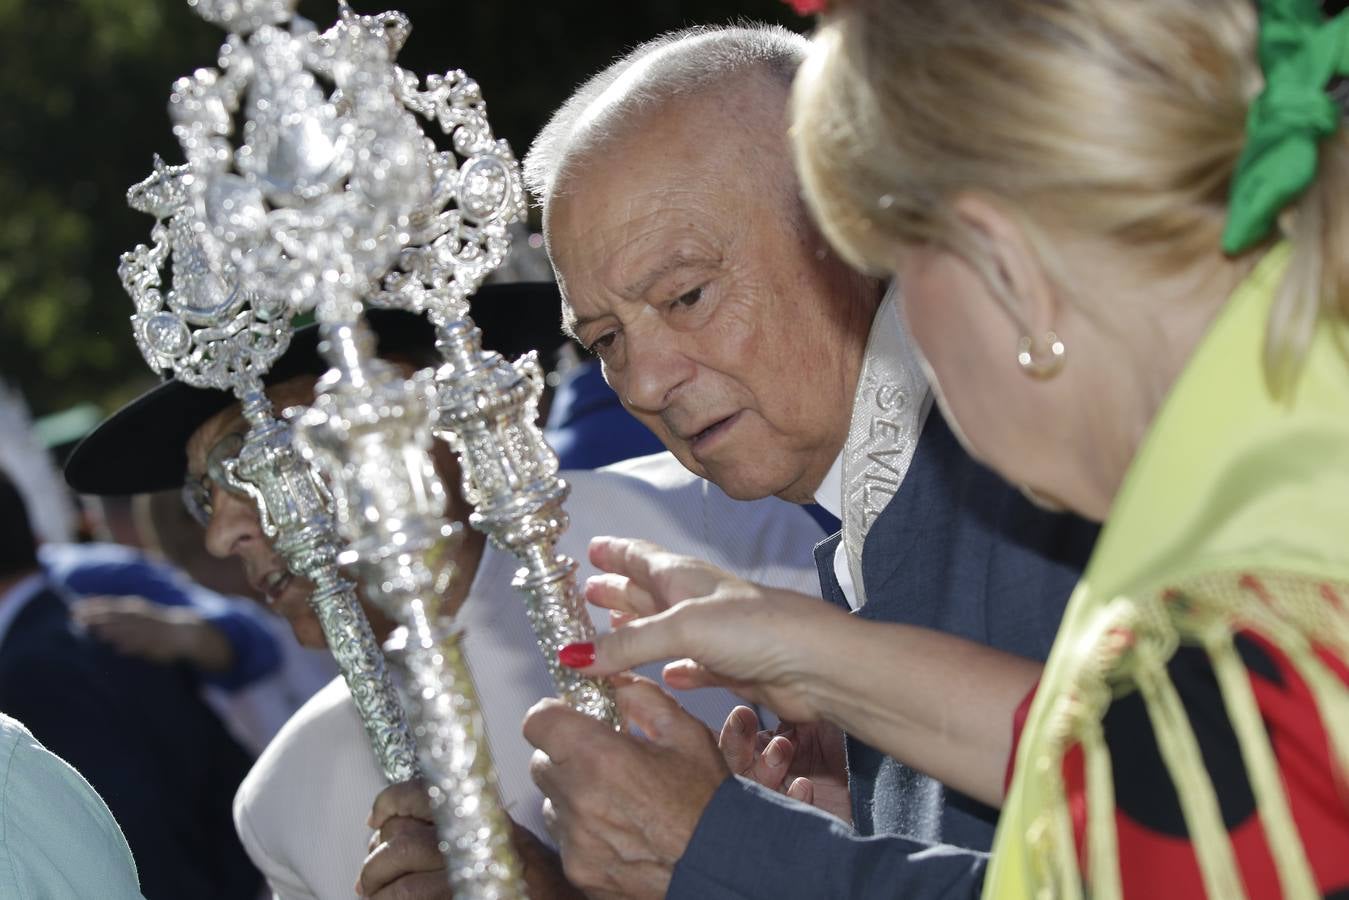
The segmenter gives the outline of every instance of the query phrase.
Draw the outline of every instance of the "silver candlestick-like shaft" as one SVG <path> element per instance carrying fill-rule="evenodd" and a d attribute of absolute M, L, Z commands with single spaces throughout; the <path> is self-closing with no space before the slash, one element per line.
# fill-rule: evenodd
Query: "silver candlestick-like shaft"
<path fill-rule="evenodd" d="M 408 628 L 406 703 L 415 726 L 421 770 L 429 783 L 451 882 L 460 899 L 523 897 L 524 887 L 493 777 L 458 632 L 443 619 L 437 605 L 454 578 L 455 531 L 444 521 L 445 495 L 429 456 L 432 384 L 424 379 L 408 381 L 375 357 L 361 319 L 361 296 L 374 289 L 407 244 L 458 230 L 458 214 L 443 208 L 464 186 L 485 180 L 455 165 L 453 152 L 436 152 L 403 99 L 409 76 L 392 63 L 411 26 L 399 12 L 359 17 L 342 3 L 338 22 L 324 33 L 292 15 L 293 0 L 194 0 L 199 13 L 233 32 L 222 47 L 219 70 L 199 70 L 176 84 L 170 104 L 177 134 L 192 170 L 191 202 L 200 220 L 204 254 L 236 266 L 240 287 L 266 309 L 278 303 L 296 314 L 317 307 L 325 353 L 335 368 L 320 382 L 313 408 L 296 419 L 296 442 L 310 462 L 319 462 L 332 492 L 336 526 L 348 543 L 337 561 L 355 567 L 366 595 Z"/>
<path fill-rule="evenodd" d="M 525 593 L 529 618 L 559 695 L 573 707 L 617 728 L 621 723 L 610 685 L 561 665 L 556 652 L 567 644 L 593 640 L 596 633 L 577 587 L 575 560 L 556 552 L 557 541 L 570 523 L 562 505 L 570 489 L 558 475 L 558 459 L 537 425 L 537 404 L 543 385 L 542 372 L 533 353 L 512 364 L 481 347 L 481 331 L 466 317 L 438 323 L 438 346 L 448 363 L 438 371 L 439 433 L 459 454 L 465 497 L 476 507 L 469 522 L 524 563 L 512 583 Z"/>
<path fill-rule="evenodd" d="M 406 693 L 416 728 L 422 766 L 431 787 L 432 809 L 448 853 L 450 881 L 457 897 L 514 898 L 526 895 L 522 872 L 510 841 L 510 824 L 502 807 L 488 754 L 484 727 L 461 644 L 462 634 L 440 606 L 458 573 L 455 558 L 462 534 L 443 518 L 446 494 L 429 454 L 434 385 L 425 372 L 405 380 L 392 365 L 373 357 L 373 339 L 360 320 L 324 324 L 323 350 L 334 368 L 321 380 L 315 402 L 296 422 L 298 446 L 332 475 L 337 520 L 349 546 L 340 559 L 357 567 L 370 598 L 409 629 L 404 664 L 412 679 Z"/>
<path fill-rule="evenodd" d="M 262 527 L 293 573 L 311 581 L 315 587 L 310 599 L 338 668 L 348 686 L 385 777 L 394 783 L 416 776 L 415 755 L 408 726 L 377 641 L 356 598 L 353 586 L 339 575 L 336 561 L 337 541 L 322 482 L 291 445 L 289 425 L 275 417 L 259 377 L 288 346 L 291 328 L 283 307 L 255 304 L 233 284 L 231 267 L 207 256 L 198 239 L 184 183 L 188 166 L 168 167 L 156 158 L 154 174 L 128 191 L 129 205 L 157 217 L 150 246 L 142 245 L 123 255 L 118 275 L 137 308 L 132 320 L 134 334 L 148 365 L 192 386 L 231 392 L 239 399 L 248 428 L 238 457 L 226 466 L 235 476 L 233 486 L 254 499 Z M 162 292 L 163 268 L 172 264 L 172 289 Z"/>
<path fill-rule="evenodd" d="M 238 457 L 230 466 L 258 505 L 263 528 L 293 571 L 314 584 L 310 602 L 317 615 L 329 648 L 348 687 L 385 778 L 393 784 L 409 780 L 418 774 L 414 744 L 382 651 L 357 600 L 354 585 L 340 575 L 337 562 L 339 544 L 329 509 L 327 492 L 312 467 L 296 452 L 289 424 L 275 418 L 265 394 L 256 389 L 241 396 L 244 415 L 251 426 Z"/>
<path fill-rule="evenodd" d="M 525 593 L 529 618 L 548 669 L 561 696 L 575 708 L 617 727 L 619 718 L 609 685 L 560 666 L 556 652 L 568 643 L 592 639 L 595 630 L 576 586 L 575 561 L 556 553 L 556 543 L 569 521 L 561 506 L 569 490 L 557 474 L 557 459 L 534 422 L 542 381 L 536 362 L 529 358 L 512 365 L 497 354 L 482 351 L 480 335 L 469 316 L 467 298 L 502 261 L 509 247 L 508 225 L 524 217 L 524 196 L 517 163 L 506 142 L 493 138 L 478 85 L 460 71 L 428 80 L 423 90 L 411 76 L 401 79 L 399 91 L 403 105 L 451 131 L 456 152 L 466 158 L 458 167 L 447 153 L 435 157 L 436 184 L 449 186 L 428 205 L 433 212 L 452 199 L 457 207 L 451 212 L 418 215 L 423 226 L 410 232 L 409 242 L 368 303 L 427 314 L 438 330 L 438 345 L 447 364 L 436 375 L 440 388 L 437 431 L 459 454 L 465 495 L 476 508 L 470 522 L 523 562 L 514 584 Z"/>

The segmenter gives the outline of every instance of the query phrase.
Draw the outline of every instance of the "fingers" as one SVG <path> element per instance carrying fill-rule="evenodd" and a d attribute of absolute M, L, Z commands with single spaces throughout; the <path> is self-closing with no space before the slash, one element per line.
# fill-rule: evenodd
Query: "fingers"
<path fill-rule="evenodd" d="M 722 727 L 718 740 L 718 746 L 729 768 L 736 774 L 745 774 L 753 765 L 756 754 L 756 735 L 759 725 L 758 717 L 751 708 L 743 706 L 737 706 L 731 711 Z"/>
<path fill-rule="evenodd" d="M 423 873 L 434 873 L 442 886 L 448 883 L 438 845 L 438 836 L 434 825 L 412 819 L 393 819 L 393 833 L 386 836 L 366 858 L 357 881 L 357 894 L 370 898 L 408 876 Z"/>
<path fill-rule="evenodd" d="M 631 617 L 642 617 L 651 615 L 665 608 L 650 593 L 628 577 L 610 573 L 604 573 L 589 577 L 583 590 L 588 603 L 611 610 L 611 616 L 620 615 Z"/>
<path fill-rule="evenodd" d="M 814 786 L 810 779 L 805 777 L 798 777 L 787 787 L 786 796 L 805 804 L 814 805 Z"/>
<path fill-rule="evenodd" d="M 403 876 L 386 887 L 369 896 L 369 900 L 452 900 L 453 892 L 448 883 L 447 873 L 443 871 L 418 873 Z"/>
<path fill-rule="evenodd" d="M 397 816 L 419 819 L 425 822 L 433 822 L 430 798 L 425 782 L 418 778 L 388 786 L 376 796 L 367 823 L 371 829 L 381 830 L 388 819 Z"/>
<path fill-rule="evenodd" d="M 572 755 L 614 733 L 609 726 L 571 708 L 558 698 L 546 698 L 536 703 L 527 713 L 522 727 L 525 739 L 544 754 L 547 761 L 560 765 L 565 764 Z"/>
<path fill-rule="evenodd" d="M 648 679 L 635 676 L 616 683 L 615 696 L 623 720 L 639 730 L 653 743 L 670 747 L 686 747 L 695 742 L 700 745 L 710 737 L 707 726 L 687 712 L 655 682 Z"/>
<path fill-rule="evenodd" d="M 672 553 L 651 542 L 611 537 L 597 537 L 591 540 L 589 555 L 591 562 L 604 572 L 627 578 L 635 587 L 647 593 L 658 609 L 668 608 L 685 599 L 711 594 L 721 583 L 738 580 L 731 575 L 703 561 Z"/>
<path fill-rule="evenodd" d="M 688 632 L 703 627 L 706 612 L 695 604 L 683 604 L 658 614 L 628 622 L 621 628 L 596 638 L 593 642 L 569 645 L 559 650 L 559 659 L 565 665 L 599 677 L 617 674 L 649 662 L 688 655 Z"/>
<path fill-rule="evenodd" d="M 667 664 L 662 671 L 662 678 L 670 688 L 683 691 L 712 687 L 731 687 L 734 682 L 720 677 L 692 659 L 683 659 Z"/>
<path fill-rule="evenodd" d="M 394 816 L 387 819 L 378 830 L 373 832 L 367 844 L 367 852 L 374 851 L 380 844 L 399 839 L 406 835 L 416 836 L 425 826 L 435 824 L 420 819 L 401 816 Z"/>

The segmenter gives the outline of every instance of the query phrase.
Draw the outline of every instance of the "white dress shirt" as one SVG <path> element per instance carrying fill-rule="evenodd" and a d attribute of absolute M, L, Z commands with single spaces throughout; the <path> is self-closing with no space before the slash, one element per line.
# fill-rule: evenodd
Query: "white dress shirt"
<path fill-rule="evenodd" d="M 281 730 L 240 787 L 235 802 L 235 819 L 243 844 L 279 899 L 349 898 L 367 850 L 370 831 L 365 824 L 375 795 L 385 786 L 344 683 L 339 678 L 321 691 Z M 573 489 L 566 508 L 572 520 L 558 550 L 578 560 L 580 583 L 596 571 L 586 560 L 591 536 L 609 534 L 648 539 L 675 551 L 705 559 L 749 580 L 819 596 L 818 578 L 811 561 L 820 526 L 800 507 L 772 498 L 751 502 L 732 501 L 715 486 L 688 472 L 667 452 L 620 463 L 601 470 L 563 473 Z M 542 796 L 528 774 L 532 749 L 521 735 L 521 722 L 530 705 L 554 692 L 526 617 L 524 599 L 509 584 L 519 561 L 488 544 L 463 609 L 466 654 L 477 690 L 504 803 L 515 820 L 547 840 L 541 813 Z M 678 694 L 681 704 L 717 731 L 737 700 L 725 691 L 703 690 Z M 607 616 L 596 610 L 596 629 L 608 631 Z M 643 670 L 659 681 L 659 663 Z"/>

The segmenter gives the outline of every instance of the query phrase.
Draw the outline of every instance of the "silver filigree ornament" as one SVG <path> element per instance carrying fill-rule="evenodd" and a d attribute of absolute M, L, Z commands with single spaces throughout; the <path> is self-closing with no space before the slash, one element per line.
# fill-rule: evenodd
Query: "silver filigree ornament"
<path fill-rule="evenodd" d="M 187 4 L 202 18 L 232 33 L 246 34 L 266 25 L 276 25 L 291 18 L 298 0 L 187 0 Z"/>
<path fill-rule="evenodd" d="M 297 312 L 314 308 L 318 278 L 341 278 L 357 296 L 373 287 L 407 243 L 414 216 L 432 195 L 430 148 L 412 114 L 400 104 L 396 91 L 397 70 L 389 61 L 408 32 L 407 20 L 396 12 L 370 17 L 347 14 L 324 34 L 301 20 L 292 20 L 289 29 L 264 24 L 245 38 L 232 34 L 222 48 L 218 69 L 202 69 L 176 83 L 169 102 L 176 135 L 197 177 L 188 190 L 205 229 L 202 242 L 237 268 L 242 287 L 267 301 L 284 303 Z M 242 117 L 243 125 L 235 133 L 234 118 Z"/>
<path fill-rule="evenodd" d="M 315 585 L 310 599 L 336 662 L 347 683 L 385 776 L 392 781 L 404 781 L 416 774 L 415 754 L 408 725 L 376 640 L 356 598 L 352 584 L 339 575 L 336 557 L 339 549 L 326 489 L 316 472 L 295 450 L 289 424 L 275 417 L 262 385 L 262 376 L 287 347 L 292 333 L 289 310 L 282 304 L 262 302 L 238 287 L 236 270 L 203 247 L 188 188 L 194 176 L 189 165 L 169 167 L 156 156 L 152 175 L 128 191 L 128 205 L 156 217 L 151 245 L 141 245 L 123 255 L 119 271 L 124 287 L 134 300 L 133 331 L 148 365 L 194 387 L 227 391 L 239 398 L 249 428 L 238 457 L 227 465 L 227 478 L 255 501 L 262 527 L 293 572 Z M 171 289 L 162 291 L 165 264 L 169 266 Z"/>
<path fill-rule="evenodd" d="M 455 149 L 434 156 L 437 192 L 429 214 L 417 218 L 427 226 L 414 231 L 396 269 L 384 278 L 381 290 L 368 299 L 369 304 L 426 313 L 437 328 L 439 349 L 447 363 L 436 373 L 439 386 L 437 432 L 459 455 L 465 498 L 476 507 L 469 522 L 522 562 L 513 584 L 524 592 L 529 618 L 548 669 L 560 696 L 575 708 L 618 728 L 621 721 L 609 685 L 561 665 L 556 652 L 567 644 L 593 640 L 595 631 L 577 584 L 575 561 L 556 552 L 556 544 L 569 522 L 562 505 L 570 489 L 558 476 L 557 458 L 536 423 L 543 376 L 532 354 L 512 364 L 481 346 L 481 335 L 469 315 L 468 297 L 504 260 L 510 245 L 508 226 L 524 217 L 525 205 L 518 165 L 506 141 L 494 139 L 479 86 L 460 71 L 428 79 L 424 90 L 405 72 L 400 79 L 403 104 L 441 125 Z"/>
<path fill-rule="evenodd" d="M 241 286 L 265 303 L 281 302 L 293 312 L 316 310 L 325 354 L 334 369 L 320 381 L 313 407 L 296 418 L 296 441 L 306 458 L 321 465 L 331 486 L 337 525 L 348 545 L 342 559 L 358 571 L 368 596 L 410 630 L 405 659 L 422 770 L 432 788 L 433 807 L 456 897 L 519 897 L 525 889 L 495 782 L 458 631 L 439 605 L 455 574 L 456 531 L 444 522 L 444 491 L 428 452 L 435 391 L 426 377 L 407 379 L 373 355 L 373 342 L 360 317 L 362 302 L 415 239 L 436 240 L 458 227 L 462 215 L 443 211 L 459 187 L 459 172 L 423 133 L 406 98 L 407 76 L 392 63 L 410 27 L 401 13 L 358 17 L 343 3 L 338 23 L 322 34 L 300 20 L 259 26 L 245 38 L 232 34 L 222 49 L 219 70 L 200 71 L 176 84 L 171 106 L 177 133 L 197 180 L 188 186 L 193 208 L 203 224 L 201 240 L 238 272 Z M 497 201 L 479 168 L 472 181 L 476 207 L 485 212 Z"/>

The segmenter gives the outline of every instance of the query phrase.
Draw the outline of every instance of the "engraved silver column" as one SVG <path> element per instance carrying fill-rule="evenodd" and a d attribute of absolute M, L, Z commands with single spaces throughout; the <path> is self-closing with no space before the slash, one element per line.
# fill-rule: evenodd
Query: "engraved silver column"
<path fill-rule="evenodd" d="M 560 696 L 577 709 L 618 727 L 619 717 L 610 686 L 560 665 L 556 651 L 570 642 L 592 640 L 595 630 L 576 584 L 576 562 L 555 552 L 557 540 L 569 523 L 562 506 L 569 489 L 557 476 L 557 460 L 534 421 L 542 383 L 537 364 L 531 357 L 512 364 L 481 348 L 480 335 L 469 316 L 467 298 L 502 260 L 509 249 L 508 225 L 524 217 L 525 205 L 518 165 L 507 143 L 493 137 L 478 84 L 458 71 L 428 81 L 423 89 L 412 76 L 403 77 L 399 94 L 404 106 L 437 123 L 450 135 L 456 154 L 442 153 L 432 159 L 438 193 L 409 243 L 369 304 L 426 313 L 438 329 L 438 345 L 447 363 L 436 375 L 440 386 L 438 432 L 459 453 L 465 497 L 476 507 L 470 522 L 524 563 L 514 582 L 525 594 L 530 622 Z"/>
<path fill-rule="evenodd" d="M 621 723 L 608 682 L 584 676 L 558 662 L 557 651 L 567 644 L 594 640 L 595 631 L 576 583 L 576 561 L 557 552 L 557 541 L 570 523 L 562 505 L 570 489 L 558 476 L 558 460 L 536 423 L 538 401 L 543 385 L 542 371 L 532 353 L 510 365 L 498 353 L 482 351 L 480 332 L 467 317 L 438 324 L 438 345 L 448 362 L 439 372 L 439 434 L 459 452 L 465 497 L 476 507 L 469 522 L 523 562 L 512 583 L 525 593 L 528 614 L 545 661 L 561 697 L 578 710 L 619 728 Z"/>
<path fill-rule="evenodd" d="M 456 897 L 512 898 L 526 895 L 522 872 L 510 841 L 510 824 L 500 802 L 475 693 L 461 646 L 461 633 L 439 604 L 457 576 L 454 555 L 461 540 L 460 527 L 444 522 L 445 491 L 429 455 L 435 388 L 428 371 L 405 380 L 392 365 L 373 357 L 373 339 L 360 320 L 323 324 L 323 349 L 334 368 L 321 380 L 315 402 L 296 422 L 298 442 L 304 453 L 332 474 L 336 516 L 349 546 L 339 559 L 356 567 L 371 599 L 409 630 L 404 662 L 411 680 L 406 693 L 440 836 L 448 849 L 449 875 Z"/>
<path fill-rule="evenodd" d="M 445 623 L 436 607 L 454 575 L 454 530 L 444 522 L 445 494 L 428 455 L 433 387 L 427 378 L 407 380 L 377 358 L 360 318 L 362 296 L 375 288 L 407 243 L 454 227 L 455 214 L 443 210 L 447 179 L 459 179 L 424 134 L 401 96 L 410 77 L 392 63 L 411 27 L 399 12 L 357 17 L 343 2 L 337 24 L 322 33 L 291 14 L 292 0 L 196 0 L 197 11 L 230 30 L 216 70 L 199 70 L 175 85 L 170 109 L 192 172 L 191 201 L 202 223 L 202 244 L 237 267 L 241 286 L 265 305 L 280 303 L 295 313 L 317 309 L 331 372 L 320 381 L 313 408 L 297 418 L 296 440 L 309 460 L 320 462 L 333 495 L 336 525 L 348 544 L 338 561 L 355 566 L 367 595 L 409 629 L 407 706 L 415 725 L 421 769 L 429 784 L 451 883 L 460 899 L 522 897 L 524 887 L 497 792 L 457 631 Z"/>
<path fill-rule="evenodd" d="M 260 303 L 238 289 L 230 266 L 209 255 L 198 239 L 183 182 L 189 167 L 167 167 L 157 158 L 152 176 L 130 189 L 127 202 L 135 209 L 156 216 L 151 245 L 140 245 L 122 256 L 119 275 L 137 310 L 132 317 L 133 334 L 149 366 L 193 386 L 232 392 L 240 401 L 248 428 L 239 457 L 230 464 L 236 485 L 254 499 L 262 528 L 293 573 L 315 585 L 310 600 L 337 665 L 348 686 L 383 773 L 390 782 L 406 781 L 416 775 L 415 755 L 406 720 L 379 647 L 351 586 L 336 569 L 337 540 L 323 483 L 292 446 L 289 425 L 275 417 L 259 378 L 287 348 L 291 332 L 285 305 Z M 161 290 L 165 265 L 172 265 L 172 289 Z"/>

